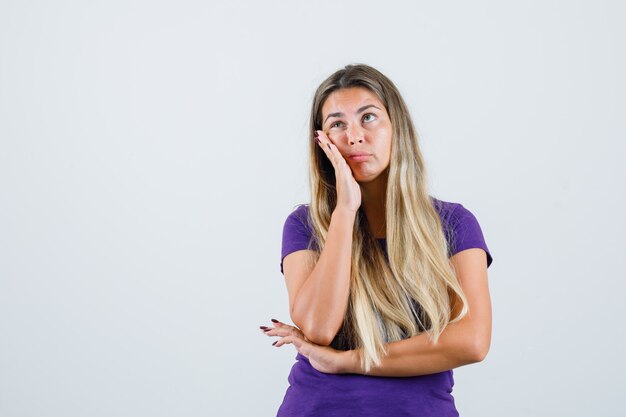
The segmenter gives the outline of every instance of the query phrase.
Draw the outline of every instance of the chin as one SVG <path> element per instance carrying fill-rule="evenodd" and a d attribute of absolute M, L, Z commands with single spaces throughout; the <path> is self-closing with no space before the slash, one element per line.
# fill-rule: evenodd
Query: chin
<path fill-rule="evenodd" d="M 355 177 L 356 182 L 360 184 L 366 184 L 372 182 L 378 178 L 380 176 L 376 175 L 371 175 L 373 176 L 369 176 L 363 177 L 364 176 Z"/>
<path fill-rule="evenodd" d="M 373 182 L 381 178 L 381 177 L 385 172 L 384 170 L 380 172 L 375 172 L 377 171 L 372 172 L 371 170 L 357 170 L 351 169 L 353 176 L 358 184 L 365 184 Z"/>

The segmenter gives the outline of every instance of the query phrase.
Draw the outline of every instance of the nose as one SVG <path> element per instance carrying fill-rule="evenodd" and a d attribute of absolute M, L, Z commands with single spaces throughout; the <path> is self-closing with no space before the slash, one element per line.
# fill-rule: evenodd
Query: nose
<path fill-rule="evenodd" d="M 346 130 L 346 134 L 348 141 L 350 145 L 354 145 L 357 142 L 362 143 L 364 134 L 363 130 L 360 126 L 350 125 Z"/>

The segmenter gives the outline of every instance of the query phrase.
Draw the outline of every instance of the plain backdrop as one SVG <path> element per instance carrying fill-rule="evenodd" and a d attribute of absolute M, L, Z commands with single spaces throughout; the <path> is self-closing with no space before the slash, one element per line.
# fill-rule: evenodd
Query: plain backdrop
<path fill-rule="evenodd" d="M 432 196 L 462 204 L 476 215 L 494 259 L 489 275 L 494 317 L 491 350 L 484 362 L 455 369 L 454 397 L 461 416 L 620 416 L 625 377 L 625 327 L 622 320 L 626 276 L 623 265 L 626 200 L 626 4 L 621 1 L 415 1 L 316 1 L 0 1 L 0 417 L 89 416 L 274 416 L 283 398 L 296 352 L 291 344 L 277 349 L 259 329 L 273 318 L 289 322 L 287 293 L 279 265 L 283 222 L 296 204 L 308 202 L 308 115 L 314 90 L 323 79 L 348 63 L 368 63 L 390 77 L 402 92 L 416 123 L 429 174 Z"/>

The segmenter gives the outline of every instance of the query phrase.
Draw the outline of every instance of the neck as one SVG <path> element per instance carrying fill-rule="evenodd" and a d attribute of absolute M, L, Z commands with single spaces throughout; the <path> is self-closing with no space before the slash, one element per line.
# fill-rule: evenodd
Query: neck
<path fill-rule="evenodd" d="M 362 199 L 362 206 L 371 228 L 375 237 L 386 237 L 385 222 L 386 194 L 388 173 L 386 171 L 370 182 L 360 184 Z"/>

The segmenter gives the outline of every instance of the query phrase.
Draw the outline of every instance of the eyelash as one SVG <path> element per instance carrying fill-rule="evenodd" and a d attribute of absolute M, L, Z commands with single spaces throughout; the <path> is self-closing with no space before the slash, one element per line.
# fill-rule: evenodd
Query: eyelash
<path fill-rule="evenodd" d="M 362 120 L 366 118 L 364 117 L 371 116 L 376 117 L 375 114 L 371 113 L 367 113 L 363 116 Z M 334 128 L 336 124 L 341 123 L 343 123 L 340 121 L 338 121 L 331 124 L 330 128 Z"/>
<path fill-rule="evenodd" d="M 371 116 L 376 117 L 373 113 L 367 113 L 363 116 L 363 120 L 366 116 Z"/>

